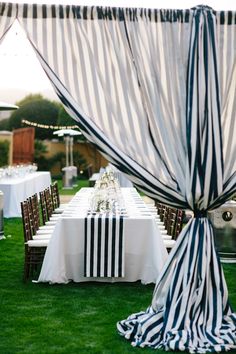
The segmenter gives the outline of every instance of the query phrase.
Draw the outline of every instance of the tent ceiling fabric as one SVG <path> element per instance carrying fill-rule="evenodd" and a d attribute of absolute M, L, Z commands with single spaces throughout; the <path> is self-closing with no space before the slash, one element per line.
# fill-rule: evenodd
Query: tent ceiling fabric
<path fill-rule="evenodd" d="M 81 130 L 102 152 L 111 162 L 128 175 L 134 183 L 152 197 L 170 205 L 193 210 L 195 216 L 184 229 L 170 255 L 165 268 L 157 281 L 151 305 L 145 312 L 134 314 L 118 323 L 118 332 L 135 345 L 142 347 L 162 348 L 166 350 L 187 350 L 192 353 L 229 350 L 236 346 L 236 317 L 229 305 L 227 288 L 221 266 L 214 247 L 213 230 L 206 216 L 206 211 L 217 207 L 236 192 L 236 144 L 235 135 L 236 89 L 236 12 L 215 11 L 206 6 L 199 6 L 190 10 L 160 10 L 41 5 L 21 5 L 0 3 L 0 41 L 16 17 L 25 31 L 46 73 L 53 84 L 58 95 L 73 118 L 77 120 Z"/>

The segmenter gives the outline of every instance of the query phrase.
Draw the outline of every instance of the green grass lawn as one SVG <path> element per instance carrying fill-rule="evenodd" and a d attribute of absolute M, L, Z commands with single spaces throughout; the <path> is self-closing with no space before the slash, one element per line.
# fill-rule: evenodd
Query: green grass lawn
<path fill-rule="evenodd" d="M 6 219 L 4 228 L 6 239 L 0 241 L 0 354 L 22 353 L 47 354 L 63 353 L 67 354 L 80 353 L 92 353 L 113 354 L 136 353 L 142 354 L 155 352 L 150 349 L 133 348 L 130 343 L 117 334 L 116 322 L 131 314 L 147 308 L 150 304 L 154 285 L 145 286 L 138 283 L 116 283 L 112 284 L 92 283 L 84 283 L 61 285 L 36 284 L 31 282 L 23 283 L 23 259 L 24 251 L 21 218 Z M 225 273 L 229 289 L 229 294 L 232 305 L 236 310 L 236 289 L 235 285 L 236 273 L 236 265 L 224 265 Z"/>
<path fill-rule="evenodd" d="M 63 183 L 61 179 L 57 179 L 59 190 L 60 194 L 65 195 L 74 195 L 80 188 L 85 187 L 89 187 L 89 181 L 87 180 L 78 179 L 76 183 L 77 185 L 75 186 L 71 189 L 63 189 Z"/>

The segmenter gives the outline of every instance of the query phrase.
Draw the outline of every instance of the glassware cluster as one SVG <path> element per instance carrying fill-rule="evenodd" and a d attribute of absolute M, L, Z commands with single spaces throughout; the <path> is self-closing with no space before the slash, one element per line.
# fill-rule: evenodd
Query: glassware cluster
<path fill-rule="evenodd" d="M 96 182 L 95 185 L 94 190 L 91 196 L 90 203 L 90 208 L 89 212 L 93 214 L 97 214 L 97 213 L 101 214 L 106 213 L 119 214 L 123 214 L 125 210 L 124 209 L 124 203 L 122 195 L 120 186 L 118 180 L 115 176 L 115 172 L 113 171 L 111 167 L 107 167 L 105 171 Z"/>
<path fill-rule="evenodd" d="M 26 176 L 27 174 L 38 171 L 37 170 L 37 165 L 33 163 L 34 164 L 26 164 L 12 165 L 8 165 L 10 166 L 0 168 L 0 179 L 3 178 L 22 178 Z"/>

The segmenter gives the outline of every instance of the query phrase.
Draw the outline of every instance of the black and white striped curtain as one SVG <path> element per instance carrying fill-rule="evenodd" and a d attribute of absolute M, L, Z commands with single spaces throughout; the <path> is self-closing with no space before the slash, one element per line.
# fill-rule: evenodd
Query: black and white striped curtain
<path fill-rule="evenodd" d="M 17 13 L 17 6 L 16 4 L 12 4 L 0 3 L 0 45 L 1 43 L 9 29 L 10 29 L 12 25 L 15 20 Z"/>
<path fill-rule="evenodd" d="M 195 217 L 183 230 L 156 285 L 151 306 L 144 312 L 134 314 L 118 323 L 119 333 L 132 341 L 133 345 L 195 352 L 220 351 L 232 349 L 236 344 L 236 317 L 228 302 L 227 288 L 221 266 L 214 247 L 213 230 L 206 216 L 206 212 L 219 206 L 236 192 L 236 131 L 235 120 L 236 104 L 236 12 L 216 12 L 203 5 L 190 10 L 155 10 L 44 5 L 18 5 L 16 17 L 24 29 L 58 95 L 87 138 L 94 143 L 107 158 L 122 171 L 128 174 L 133 182 L 150 196 L 170 205 L 193 209 Z M 0 39 L 7 27 L 1 26 L 11 14 L 12 5 L 0 4 Z"/>

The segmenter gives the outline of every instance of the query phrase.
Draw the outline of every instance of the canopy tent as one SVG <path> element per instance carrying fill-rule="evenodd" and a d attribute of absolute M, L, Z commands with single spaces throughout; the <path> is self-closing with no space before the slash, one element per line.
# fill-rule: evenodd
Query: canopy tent
<path fill-rule="evenodd" d="M 0 8 L 0 41 L 4 36 L 16 18 L 24 29 L 46 73 L 54 86 L 55 90 L 68 111 L 78 123 L 81 130 L 114 165 L 129 176 L 133 183 L 147 194 L 169 205 L 192 209 L 195 216 L 183 230 L 156 285 L 151 306 L 145 312 L 137 313 L 118 323 L 119 332 L 138 346 L 199 352 L 228 350 L 236 346 L 236 317 L 228 302 L 227 288 L 221 266 L 214 247 L 213 230 L 206 216 L 206 211 L 218 207 L 236 192 L 236 158 L 235 121 L 236 95 L 235 91 L 236 75 L 236 12 L 215 11 L 205 6 L 201 6 L 188 10 L 163 10 L 42 5 L 22 5 L 1 3 Z"/>

